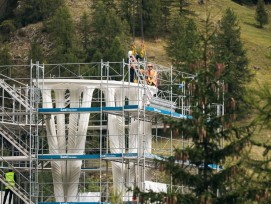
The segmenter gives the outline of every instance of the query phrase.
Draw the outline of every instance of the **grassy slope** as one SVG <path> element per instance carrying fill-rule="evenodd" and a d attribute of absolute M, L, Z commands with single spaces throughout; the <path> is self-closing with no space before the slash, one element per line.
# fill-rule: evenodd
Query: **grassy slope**
<path fill-rule="evenodd" d="M 210 13 L 212 18 L 214 22 L 217 22 L 222 16 L 224 12 L 227 8 L 232 8 L 236 14 L 238 18 L 241 29 L 241 38 L 244 44 L 247 51 L 247 55 L 250 63 L 249 66 L 255 74 L 255 81 L 250 85 L 254 86 L 257 79 L 260 83 L 267 82 L 271 85 L 271 21 L 268 26 L 267 24 L 263 29 L 259 29 L 254 18 L 255 14 L 255 7 L 247 7 L 239 5 L 235 3 L 230 0 L 207 0 L 205 5 L 199 5 L 196 0 L 191 0 L 191 8 L 196 14 L 196 19 L 200 25 L 206 17 L 207 13 Z M 169 62 L 165 52 L 164 47 L 166 43 L 164 39 L 156 41 L 147 41 L 146 44 L 147 53 L 150 58 L 155 57 L 155 61 L 164 65 L 169 65 Z M 271 5 L 269 5 L 268 10 L 269 10 L 270 22 L 271 20 Z M 254 67 L 260 68 L 256 70 Z M 139 39 L 138 41 L 137 41 L 140 46 Z"/>
<path fill-rule="evenodd" d="M 196 11 L 197 17 L 200 21 L 204 19 L 206 15 L 206 11 L 211 13 L 211 15 L 216 21 L 220 19 L 224 12 L 228 8 L 232 8 L 236 14 L 238 18 L 241 29 L 241 38 L 244 43 L 250 63 L 249 66 L 253 72 L 255 72 L 255 80 L 257 80 L 261 83 L 266 81 L 271 84 L 271 28 L 271 23 L 262 29 L 258 28 L 254 17 L 255 15 L 255 7 L 247 7 L 239 5 L 235 3 L 230 0 L 208 0 L 205 6 L 201 6 L 196 3 L 198 2 L 193 0 L 192 9 Z M 271 21 L 271 6 L 268 7 L 270 19 Z M 255 66 L 261 68 L 256 71 L 253 67 Z M 253 86 L 256 83 L 252 83 Z"/>

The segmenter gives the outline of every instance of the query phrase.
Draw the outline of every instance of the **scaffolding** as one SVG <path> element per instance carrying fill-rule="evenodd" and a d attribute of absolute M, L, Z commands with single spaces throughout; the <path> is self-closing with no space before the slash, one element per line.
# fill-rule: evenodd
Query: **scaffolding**
<path fill-rule="evenodd" d="M 145 191 L 152 190 L 157 192 L 172 189 L 171 177 L 165 175 L 161 175 L 155 161 L 162 160 L 168 156 L 172 156 L 174 148 L 182 148 L 190 143 L 182 138 L 174 138 L 172 130 L 163 124 L 164 118 L 181 119 L 190 119 L 189 96 L 193 93 L 185 86 L 195 79 L 195 75 L 174 71 L 170 68 L 153 63 L 159 83 L 158 87 L 147 85 L 146 78 L 147 61 L 137 62 L 137 70 L 135 70 L 136 83 L 130 81 L 130 62 L 106 62 L 102 61 L 97 63 L 40 64 L 38 62 L 22 66 L 9 66 L 1 67 L 0 92 L 1 90 L 0 102 L 2 111 L 0 115 L 1 155 L 0 181 L 2 186 L 6 185 L 4 175 L 6 169 L 12 168 L 19 177 L 14 192 L 17 196 L 17 203 L 37 203 L 41 204 L 50 203 L 109 203 L 113 200 L 120 202 L 139 202 L 138 198 L 132 193 L 135 188 Z"/>

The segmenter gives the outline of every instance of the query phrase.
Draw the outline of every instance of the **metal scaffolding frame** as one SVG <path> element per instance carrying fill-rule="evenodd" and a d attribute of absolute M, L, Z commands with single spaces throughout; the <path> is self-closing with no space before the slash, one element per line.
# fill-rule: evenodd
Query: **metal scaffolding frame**
<path fill-rule="evenodd" d="M 97 203 L 110 202 L 114 197 L 126 201 L 132 201 L 134 196 L 132 192 L 126 193 L 128 186 L 132 191 L 135 186 L 144 191 L 148 190 L 147 181 L 151 170 L 154 175 L 151 182 L 171 186 L 171 179 L 161 177 L 154 161 L 173 154 L 173 148 L 182 148 L 190 141 L 174 138 L 169 126 L 163 126 L 163 116 L 177 119 L 189 119 L 190 110 L 189 101 L 190 90 L 186 88 L 186 84 L 197 77 L 183 72 L 177 73 L 170 68 L 159 65 L 153 63 L 159 79 L 159 88 L 147 85 L 144 74 L 139 69 L 146 70 L 147 61 L 138 62 L 138 69 L 135 73 L 139 83 L 129 82 L 130 68 L 129 62 L 106 62 L 102 61 L 97 63 L 87 63 L 45 64 L 33 63 L 29 65 L 1 67 L 0 92 L 1 90 L 0 102 L 2 111 L 0 115 L 1 144 L 1 156 L 0 177 L 1 185 L 5 185 L 4 178 L 5 169 L 13 168 L 18 176 L 17 203 L 57 203 L 51 174 L 52 162 L 59 161 L 66 163 L 81 160 L 82 164 L 76 202 L 80 203 L 88 199 L 94 201 L 87 203 Z M 51 117 L 55 118 L 59 115 L 65 115 L 66 120 L 74 113 L 89 113 L 89 119 L 84 154 L 65 153 L 61 154 L 50 154 L 46 130 L 46 120 Z M 58 90 L 62 90 L 65 95 L 64 108 L 56 108 L 56 100 L 52 98 L 52 108 L 45 108 L 41 105 L 44 103 L 43 93 L 46 89 L 47 82 L 65 84 L 66 80 L 70 85 L 93 82 L 95 86 L 90 107 L 74 107 L 69 87 L 59 85 Z M 116 153 L 109 138 L 113 138 L 114 134 L 109 136 L 108 121 L 111 115 L 123 118 L 120 122 L 124 141 L 120 152 Z M 135 135 L 142 138 L 142 147 L 129 148 L 129 136 L 133 119 L 138 121 Z M 110 102 L 105 98 L 105 93 L 109 94 L 111 89 L 117 88 L 121 91 L 120 95 L 128 97 L 121 101 L 115 101 L 118 106 L 112 107 L 105 104 Z M 121 189 L 119 189 L 122 193 L 112 191 L 112 166 L 117 165 L 121 172 L 125 172 L 125 176 L 120 174 Z M 146 126 L 151 124 L 151 150 L 144 149 L 148 146 Z M 142 95 L 141 101 L 131 101 L 133 90 L 137 90 L 137 95 Z M 170 136 L 163 136 L 163 129 L 168 129 Z M 134 179 L 131 181 L 132 171 L 133 167 L 135 172 Z M 52 95 L 57 95 L 56 91 L 52 91 Z M 64 132 L 68 132 L 66 123 Z M 84 98 L 79 94 L 80 100 Z M 176 94 L 172 93 L 177 90 Z"/>

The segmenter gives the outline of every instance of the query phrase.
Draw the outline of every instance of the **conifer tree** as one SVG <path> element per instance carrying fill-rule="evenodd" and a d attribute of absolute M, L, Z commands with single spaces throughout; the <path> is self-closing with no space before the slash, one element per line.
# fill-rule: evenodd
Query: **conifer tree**
<path fill-rule="evenodd" d="M 169 30 L 169 25 L 171 14 L 171 9 L 172 1 L 170 0 L 161 0 L 161 4 L 162 16 L 163 27 L 162 27 L 165 32 L 168 32 Z"/>
<path fill-rule="evenodd" d="M 247 164 L 250 168 L 255 170 L 251 176 L 252 180 L 254 184 L 254 193 L 258 204 L 259 203 L 270 203 L 271 199 L 270 178 L 271 180 L 270 156 L 271 145 L 269 139 L 270 138 L 266 135 L 271 129 L 271 93 L 270 84 L 266 84 L 262 85 L 258 85 L 257 88 L 253 88 L 249 89 L 246 99 L 250 106 L 253 110 L 255 116 L 254 121 L 259 127 L 258 129 L 260 130 L 258 134 L 260 138 L 254 139 L 251 143 L 260 150 L 262 150 L 262 154 L 256 158 L 252 158 Z"/>
<path fill-rule="evenodd" d="M 28 58 L 30 60 L 35 63 L 36 61 L 40 61 L 38 62 L 42 63 L 44 62 L 44 57 L 43 53 L 42 48 L 40 45 L 40 44 L 37 39 L 34 39 L 32 43 L 31 41 L 31 47 L 29 51 Z"/>
<path fill-rule="evenodd" d="M 90 27 L 91 25 L 88 14 L 85 11 L 81 17 L 80 22 L 80 28 L 82 35 L 82 47 L 84 52 L 87 52 L 89 48 L 90 44 L 90 30 L 91 32 Z"/>
<path fill-rule="evenodd" d="M 93 0 L 92 3 L 92 9 L 95 10 L 96 10 L 96 9 L 99 4 L 103 4 L 105 7 L 106 8 L 110 8 L 116 10 L 116 4 L 114 0 Z"/>
<path fill-rule="evenodd" d="M 235 14 L 232 9 L 227 9 L 221 20 L 219 24 L 218 31 L 214 40 L 214 49 L 213 53 L 214 57 L 213 62 L 213 71 L 217 73 L 219 79 L 224 81 L 226 90 L 225 95 L 225 101 L 234 100 L 237 104 L 237 108 L 241 111 L 245 104 L 243 98 L 243 94 L 245 89 L 245 85 L 251 80 L 252 75 L 248 67 L 248 61 L 245 50 L 242 43 L 240 35 L 240 29 L 237 18 Z"/>
<path fill-rule="evenodd" d="M 61 7 L 52 18 L 48 23 L 47 26 L 48 32 L 50 32 L 52 41 L 55 43 L 55 47 L 51 56 L 50 62 L 76 62 L 78 61 L 76 54 L 78 52 L 76 51 L 75 34 L 75 29 L 73 21 L 67 8 L 68 7 Z"/>
<path fill-rule="evenodd" d="M 120 15 L 122 19 L 127 21 L 130 27 L 130 30 L 133 35 L 138 36 L 140 35 L 140 11 L 141 13 L 140 4 L 141 6 L 140 1 L 134 1 L 126 0 L 122 0 L 120 4 Z"/>
<path fill-rule="evenodd" d="M 38 0 L 40 1 L 32 0 L 23 0 L 21 1 L 20 2 L 20 6 L 15 9 L 15 14 L 18 18 L 18 23 L 24 26 L 30 23 L 34 23 L 43 20 L 47 19 L 50 17 L 55 13 L 57 9 L 64 5 L 64 1 L 62 0 Z"/>
<path fill-rule="evenodd" d="M 18 0 L 6 0 L 4 1 L 2 0 L 1 6 L 0 21 L 6 20 L 11 18 L 14 17 L 14 10 L 18 5 Z"/>
<path fill-rule="evenodd" d="M 11 63 L 11 56 L 10 51 L 7 45 L 4 45 L 4 46 L 0 48 L 0 65 L 10 65 Z M 1 69 L 0 73 L 5 75 L 10 76 L 10 69 L 8 68 L 2 68 L 4 67 L 0 68 Z"/>
<path fill-rule="evenodd" d="M 190 15 L 194 15 L 194 12 L 189 9 L 189 7 L 191 3 L 187 0 L 162 0 L 161 3 L 162 14 L 163 24 L 161 31 L 166 32 L 170 31 L 170 22 L 175 20 L 176 16 L 178 16 L 182 18 L 183 19 L 187 18 Z"/>
<path fill-rule="evenodd" d="M 266 128 L 271 129 L 271 93 L 270 84 L 265 84 L 263 85 L 258 87 L 258 89 L 254 89 L 250 90 L 251 93 L 255 93 L 253 95 L 249 95 L 248 98 L 248 102 L 249 100 L 251 104 L 254 109 L 257 110 L 257 119 L 256 117 L 257 122 L 260 122 L 261 126 L 265 127 Z"/>
<path fill-rule="evenodd" d="M 103 57 L 99 50 L 96 50 L 92 58 L 92 61 L 95 62 L 100 62 Z"/>
<path fill-rule="evenodd" d="M 173 8 L 178 11 L 179 16 L 183 16 L 182 17 L 189 15 L 187 14 L 193 14 L 193 12 L 188 8 L 190 4 L 191 3 L 187 0 L 173 0 L 172 3 Z"/>
<path fill-rule="evenodd" d="M 5 45 L 1 48 L 0 53 L 0 64 L 3 65 L 10 65 L 11 63 L 11 57 L 10 52 L 7 45 Z"/>
<path fill-rule="evenodd" d="M 100 53 L 104 57 L 110 57 L 105 54 L 111 49 L 112 43 L 117 38 L 121 39 L 121 44 L 113 44 L 120 47 L 114 50 L 127 50 L 126 45 L 127 47 L 128 41 L 128 25 L 126 21 L 121 19 L 117 14 L 116 16 L 116 9 L 108 7 L 101 3 L 98 3 L 94 11 L 93 16 L 92 27 L 93 29 L 91 41 L 91 46 L 90 53 L 91 59 L 94 55 L 94 53 Z M 117 61 L 121 61 L 126 55 L 121 55 Z M 111 59 L 109 58 L 107 60 L 111 61 Z"/>
<path fill-rule="evenodd" d="M 171 175 L 173 184 L 179 186 L 183 185 L 189 188 L 189 194 L 176 193 L 173 197 L 168 194 L 165 196 L 170 196 L 171 202 L 173 199 L 177 203 L 240 203 L 256 201 L 256 192 L 253 191 L 253 184 L 246 168 L 246 162 L 250 161 L 248 157 L 254 128 L 251 124 L 239 125 L 236 121 L 236 109 L 234 101 L 226 102 L 224 98 L 225 91 L 223 82 L 220 77 L 224 74 L 224 69 L 219 72 L 215 69 L 218 58 L 214 51 L 216 35 L 217 30 L 214 27 L 209 18 L 207 18 L 204 26 L 200 32 L 199 49 L 199 54 L 193 64 L 189 62 L 190 58 L 186 58 L 182 56 L 178 58 L 183 60 L 183 65 L 188 61 L 193 67 L 193 74 L 197 74 L 195 80 L 187 81 L 187 85 L 186 89 L 190 91 L 190 95 L 185 99 L 190 101 L 191 119 L 177 122 L 172 122 L 179 132 L 182 132 L 185 138 L 189 138 L 192 144 L 185 149 L 175 150 L 175 157 L 169 157 L 167 161 L 158 161 L 159 164 L 164 166 L 165 171 Z M 230 111 L 224 112 L 223 105 L 229 103 L 227 108 Z M 224 57 L 231 57 L 233 53 L 229 52 Z M 180 77 L 180 81 L 186 80 Z M 183 26 L 187 30 L 189 27 Z M 182 32 L 187 33 L 184 29 Z M 184 37 L 180 34 L 180 38 Z M 190 170 L 194 168 L 194 172 Z M 157 198 L 157 196 L 149 195 Z"/>
<path fill-rule="evenodd" d="M 115 38 L 110 46 L 110 48 L 106 51 L 104 55 L 104 59 L 105 61 L 109 61 L 110 58 L 110 61 L 116 62 L 120 60 L 120 56 L 125 56 L 126 53 L 124 51 L 122 46 L 121 45 L 121 41 L 119 37 L 115 37 Z"/>
<path fill-rule="evenodd" d="M 268 13 L 265 7 L 265 4 L 263 0 L 259 0 L 257 4 L 255 15 L 255 18 L 256 20 L 259 24 L 260 28 L 263 28 L 264 25 L 268 24 L 269 19 L 268 18 Z"/>
<path fill-rule="evenodd" d="M 11 58 L 10 51 L 7 45 L 5 43 L 3 47 L 1 47 L 0 52 L 0 65 L 8 65 L 12 64 L 11 62 Z M 10 68 L 5 67 L 1 67 L 0 70 L 1 70 L 0 73 L 8 76 L 11 76 Z"/>
<path fill-rule="evenodd" d="M 142 2 L 142 7 L 143 23 L 144 35 L 151 38 L 157 38 L 161 35 L 160 30 L 161 30 L 162 14 L 161 5 L 160 0 L 145 0 L 143 1 Z"/>
<path fill-rule="evenodd" d="M 1 31 L 0 37 L 0 41 L 2 42 L 8 40 L 10 38 L 10 34 L 16 30 L 16 28 L 14 24 L 13 20 L 4 20 L 4 21 L 0 23 L 0 33 Z"/>
<path fill-rule="evenodd" d="M 189 72 L 194 71 L 193 69 L 195 62 L 199 60 L 200 54 L 199 44 L 200 42 L 200 38 L 195 22 L 191 19 L 186 20 L 181 17 L 176 17 L 173 21 L 170 28 L 170 34 L 168 40 L 168 44 L 166 48 L 168 56 L 169 56 L 171 60 L 173 65 L 178 69 L 185 72 Z"/>

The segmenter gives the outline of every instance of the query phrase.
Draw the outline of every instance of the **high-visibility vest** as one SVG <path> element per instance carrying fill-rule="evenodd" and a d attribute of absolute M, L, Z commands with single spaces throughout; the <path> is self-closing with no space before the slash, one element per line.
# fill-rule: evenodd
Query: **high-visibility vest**
<path fill-rule="evenodd" d="M 157 83 L 157 74 L 155 70 L 147 70 L 146 73 L 147 80 L 149 84 L 153 83 L 156 87 Z"/>
<path fill-rule="evenodd" d="M 13 187 L 14 185 L 15 187 L 14 173 L 15 172 L 8 172 L 5 174 L 5 178 L 6 180 L 9 184 L 9 185 Z M 8 185 L 7 187 L 6 185 L 5 189 L 9 189 Z"/>

